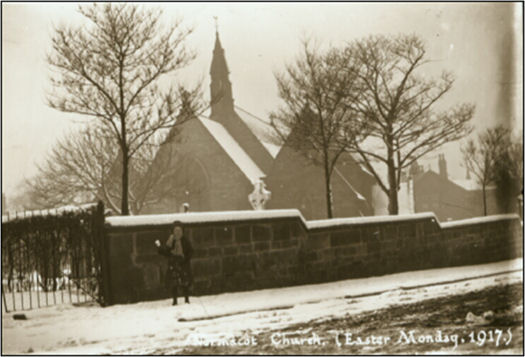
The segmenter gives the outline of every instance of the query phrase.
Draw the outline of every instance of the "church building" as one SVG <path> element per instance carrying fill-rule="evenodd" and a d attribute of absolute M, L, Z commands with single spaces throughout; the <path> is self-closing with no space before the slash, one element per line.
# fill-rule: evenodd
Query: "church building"
<path fill-rule="evenodd" d="M 194 117 L 175 127 L 169 141 L 161 146 L 152 166 L 168 162 L 174 174 L 163 181 L 165 195 L 156 203 L 147 207 L 140 213 L 149 214 L 182 212 L 186 203 L 190 211 L 250 210 L 254 208 L 248 198 L 262 180 L 272 195 L 265 205 L 265 209 L 298 208 L 306 219 L 327 219 L 326 210 L 323 169 L 285 143 L 274 158 L 266 144 L 251 130 L 246 118 L 247 113 L 239 109 L 234 102 L 228 67 L 218 33 L 216 37 L 210 71 L 211 80 L 210 87 L 211 108 L 209 117 Z M 357 164 L 349 154 L 344 154 L 333 173 L 332 180 L 335 217 L 374 215 L 371 201 L 374 178 Z"/>

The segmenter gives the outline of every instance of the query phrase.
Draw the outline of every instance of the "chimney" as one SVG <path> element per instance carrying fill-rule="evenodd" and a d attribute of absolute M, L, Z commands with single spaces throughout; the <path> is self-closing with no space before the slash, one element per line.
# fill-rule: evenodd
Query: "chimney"
<path fill-rule="evenodd" d="M 439 154 L 439 159 L 438 164 L 439 170 L 439 174 L 442 178 L 447 179 L 448 179 L 447 170 L 447 166 L 444 154 Z"/>

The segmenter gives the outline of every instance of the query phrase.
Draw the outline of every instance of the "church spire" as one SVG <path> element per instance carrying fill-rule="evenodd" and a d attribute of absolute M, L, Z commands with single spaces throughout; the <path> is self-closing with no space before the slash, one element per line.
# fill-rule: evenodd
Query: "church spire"
<path fill-rule="evenodd" d="M 233 111 L 233 101 L 231 83 L 229 79 L 229 73 L 224 53 L 219 37 L 218 29 L 216 23 L 216 35 L 215 46 L 213 52 L 213 56 L 210 70 L 211 80 L 210 86 L 211 102 L 212 115 L 220 109 L 221 110 L 228 109 Z"/>

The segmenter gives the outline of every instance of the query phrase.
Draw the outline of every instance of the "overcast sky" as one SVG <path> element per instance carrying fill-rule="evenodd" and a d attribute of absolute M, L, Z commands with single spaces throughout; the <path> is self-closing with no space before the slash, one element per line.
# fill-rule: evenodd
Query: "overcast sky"
<path fill-rule="evenodd" d="M 164 9 L 163 18 L 166 23 L 182 17 L 184 24 L 195 28 L 187 44 L 197 52 L 198 58 L 182 72 L 171 76 L 173 81 L 182 80 L 186 82 L 203 79 L 207 89 L 209 81 L 208 75 L 215 34 L 214 16 L 218 17 L 219 31 L 229 67 L 235 101 L 237 105 L 264 119 L 279 105 L 273 72 L 281 70 L 299 51 L 301 38 L 312 37 L 322 43 L 337 45 L 371 34 L 416 33 L 426 41 L 428 58 L 435 60 L 429 67 L 429 73 L 438 73 L 444 69 L 453 71 L 457 78 L 454 88 L 441 105 L 445 106 L 460 102 L 476 103 L 476 113 L 473 123 L 477 128 L 483 128 L 513 117 L 516 130 L 522 129 L 522 4 L 497 3 L 429 3 L 413 4 L 337 3 L 327 4 L 299 3 L 248 3 L 244 4 L 166 3 L 156 5 Z M 76 12 L 77 5 L 70 3 L 47 3 L 9 4 L 3 3 L 2 34 L 2 166 L 3 174 L 2 191 L 11 195 L 24 177 L 28 178 L 35 173 L 35 165 L 40 162 L 56 140 L 77 126 L 84 119 L 50 109 L 44 104 L 49 72 L 44 56 L 50 49 L 50 40 L 54 24 L 65 22 L 71 24 L 81 23 L 83 17 Z M 459 164 L 461 159 L 456 144 L 444 148 L 449 164 L 449 172 L 458 179 L 465 175 Z"/>

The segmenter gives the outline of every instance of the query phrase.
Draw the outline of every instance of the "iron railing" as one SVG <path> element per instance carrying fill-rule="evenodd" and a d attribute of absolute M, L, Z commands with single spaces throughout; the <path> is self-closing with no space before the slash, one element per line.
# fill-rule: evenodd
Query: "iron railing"
<path fill-rule="evenodd" d="M 85 303 L 93 301 L 105 305 L 106 301 L 103 287 L 104 243 L 103 236 L 104 210 L 103 203 L 81 207 L 63 207 L 58 209 L 26 213 L 2 217 L 2 303 L 6 312 L 20 310 L 24 310 L 64 303 Z"/>

